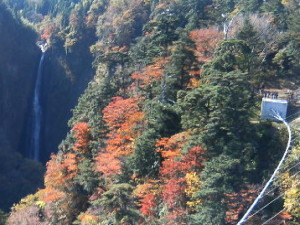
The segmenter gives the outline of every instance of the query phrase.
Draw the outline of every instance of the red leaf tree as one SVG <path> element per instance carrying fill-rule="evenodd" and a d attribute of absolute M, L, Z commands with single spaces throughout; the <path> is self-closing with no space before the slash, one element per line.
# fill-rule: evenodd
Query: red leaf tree
<path fill-rule="evenodd" d="M 127 156 L 131 154 L 134 150 L 134 141 L 136 137 L 140 134 L 143 128 L 144 120 L 144 114 L 140 110 L 138 104 L 138 100 L 134 98 L 125 99 L 121 97 L 114 97 L 110 103 L 104 108 L 103 113 L 103 118 L 108 128 L 106 147 L 104 150 L 101 150 L 96 158 L 96 170 L 102 173 L 106 178 L 110 179 L 114 175 L 120 173 L 122 167 L 120 166 L 122 158 Z"/>
<path fill-rule="evenodd" d="M 187 174 L 193 172 L 198 172 L 202 169 L 203 165 L 204 157 L 204 152 L 202 148 L 198 146 L 194 147 L 190 149 L 185 153 L 183 150 L 184 145 L 187 143 L 189 136 L 188 132 L 183 132 L 174 135 L 169 138 L 163 138 L 158 141 L 156 145 L 158 153 L 160 152 L 164 160 L 160 168 L 160 172 L 161 180 L 163 184 L 161 194 L 162 200 L 166 205 L 168 209 L 168 213 L 165 218 L 168 221 L 167 224 L 184 223 L 184 215 L 188 213 L 188 208 L 186 203 L 188 198 L 186 191 L 188 187 L 186 177 Z"/>

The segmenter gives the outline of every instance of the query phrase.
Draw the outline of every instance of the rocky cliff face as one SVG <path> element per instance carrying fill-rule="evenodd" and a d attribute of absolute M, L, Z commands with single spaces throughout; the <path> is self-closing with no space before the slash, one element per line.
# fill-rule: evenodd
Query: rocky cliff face
<path fill-rule="evenodd" d="M 30 125 L 30 119 L 32 112 L 32 105 L 34 88 L 41 52 L 36 43 L 39 37 L 35 31 L 29 27 L 24 25 L 21 21 L 12 15 L 5 5 L 0 3 L 0 123 L 0 179 L 1 183 L 0 194 L 0 209 L 8 210 L 11 205 L 26 195 L 35 191 L 37 187 L 41 187 L 43 183 L 42 179 L 43 175 L 43 170 L 40 164 L 31 160 L 24 158 L 24 156 L 28 156 L 29 146 L 29 138 L 31 134 Z M 41 134 L 42 139 L 41 148 L 41 161 L 47 161 L 51 152 L 56 152 L 59 144 L 66 135 L 68 129 L 67 122 L 71 116 L 71 110 L 77 103 L 77 99 L 86 87 L 93 73 L 91 65 L 92 59 L 88 47 L 91 43 L 86 41 L 79 45 L 73 52 L 66 54 L 62 43 L 58 41 L 52 44 L 46 53 L 43 65 L 42 96 L 43 118 Z"/>
<path fill-rule="evenodd" d="M 21 152 L 24 156 L 28 155 L 29 141 L 31 133 L 29 120 L 31 112 L 33 93 L 37 69 L 41 53 L 40 49 L 35 44 L 38 39 L 38 35 L 31 29 L 23 25 L 21 21 L 13 17 L 2 3 L 0 6 L 0 105 L 0 138 L 1 148 L 7 149 Z M 47 161 L 50 153 L 56 151 L 59 144 L 65 136 L 68 129 L 67 122 L 71 116 L 71 110 L 77 103 L 77 99 L 86 87 L 93 74 L 91 65 L 92 61 L 92 57 L 89 51 L 89 46 L 93 40 L 88 41 L 84 40 L 73 52 L 66 54 L 62 43 L 58 41 L 51 46 L 46 53 L 43 68 L 42 102 L 43 114 L 41 135 L 42 139 L 41 148 L 41 161 Z"/>
<path fill-rule="evenodd" d="M 32 94 L 33 80 L 34 80 L 37 61 L 39 57 L 40 51 L 35 42 L 37 37 L 34 31 L 23 25 L 11 15 L 9 11 L 6 10 L 4 6 L 0 4 L 0 87 L 0 126 L 1 130 L 0 135 L 0 139 L 2 144 L 1 148 L 8 148 L 16 150 L 20 142 L 25 123 L 29 105 L 28 104 Z"/>
<path fill-rule="evenodd" d="M 21 22 L 14 18 L 4 5 L 0 4 L 0 98 L 0 183 L 0 208 L 7 211 L 11 205 L 27 194 L 35 191 L 37 187 L 42 187 L 43 169 L 40 164 L 29 159 L 25 159 L 17 152 L 18 148 L 24 149 L 25 147 L 20 144 L 22 139 L 23 132 L 25 128 L 29 110 L 35 76 L 35 73 L 40 53 L 39 49 L 35 44 L 37 37 L 34 31 L 28 27 L 24 26 Z"/>
<path fill-rule="evenodd" d="M 91 65 L 93 60 L 88 48 L 89 42 L 81 45 L 81 42 L 73 52 L 66 55 L 62 43 L 57 43 L 54 45 L 47 51 L 43 69 L 43 75 L 42 104 L 44 113 L 42 133 L 41 160 L 45 162 L 49 159 L 50 152 L 56 152 L 59 144 L 65 137 L 69 129 L 66 122 L 72 117 L 71 109 L 74 108 L 77 103 L 78 98 L 87 86 L 88 82 L 92 79 L 93 70 Z"/>

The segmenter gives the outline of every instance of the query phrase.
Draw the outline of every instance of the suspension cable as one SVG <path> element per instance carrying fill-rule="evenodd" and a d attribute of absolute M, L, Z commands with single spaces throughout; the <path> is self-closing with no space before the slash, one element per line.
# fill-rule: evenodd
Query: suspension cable
<path fill-rule="evenodd" d="M 254 213 L 249 216 L 248 219 L 249 219 L 256 215 L 264 209 L 270 205 L 277 200 L 281 198 L 284 194 L 283 192 L 282 194 L 281 194 L 265 205 L 258 210 Z"/>
<path fill-rule="evenodd" d="M 290 148 L 291 141 L 292 137 L 292 134 L 291 129 L 288 123 L 278 114 L 274 117 L 280 121 L 282 121 L 287 128 L 289 136 L 288 141 L 288 143 L 285 151 L 284 154 L 277 167 L 274 171 L 271 177 L 261 192 L 250 207 L 239 222 L 238 223 L 237 225 L 244 225 L 244 224 L 248 219 L 248 217 L 251 213 L 255 207 L 264 195 L 266 191 L 269 187 L 273 181 L 281 166 L 285 160 Z"/>
<path fill-rule="evenodd" d="M 270 218 L 266 221 L 261 224 L 261 225 L 265 225 L 266 224 L 275 218 L 280 214 L 286 210 L 284 209 L 282 209 L 282 210 Z"/>
<path fill-rule="evenodd" d="M 263 206 L 255 212 L 248 217 L 249 220 L 251 218 L 260 212 L 274 202 L 279 199 L 285 194 L 283 193 L 281 194 L 275 198 L 265 205 Z M 300 170 L 298 171 L 289 178 L 292 178 L 299 174 L 300 172 Z M 265 194 L 266 195 L 267 195 L 274 190 L 278 188 L 279 187 L 276 187 L 274 188 Z"/>
<path fill-rule="evenodd" d="M 300 162 L 297 163 L 293 166 L 287 169 L 286 171 L 285 171 L 281 173 L 285 173 L 291 170 L 297 166 L 300 165 Z M 265 195 L 267 195 L 279 187 L 277 186 L 275 187 L 266 193 Z M 299 171 L 292 175 L 291 178 L 295 176 L 300 173 L 300 169 Z"/>

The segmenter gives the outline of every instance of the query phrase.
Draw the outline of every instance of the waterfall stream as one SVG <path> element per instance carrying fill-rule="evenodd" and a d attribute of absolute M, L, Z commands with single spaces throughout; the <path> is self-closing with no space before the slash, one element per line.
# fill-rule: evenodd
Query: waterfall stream
<path fill-rule="evenodd" d="M 33 102 L 32 107 L 32 125 L 30 145 L 30 150 L 29 157 L 32 159 L 39 161 L 40 157 L 40 144 L 42 116 L 41 96 L 42 76 L 43 63 L 45 55 L 45 51 L 47 51 L 42 47 L 41 46 L 42 54 L 39 63 L 36 80 L 35 84 Z"/>

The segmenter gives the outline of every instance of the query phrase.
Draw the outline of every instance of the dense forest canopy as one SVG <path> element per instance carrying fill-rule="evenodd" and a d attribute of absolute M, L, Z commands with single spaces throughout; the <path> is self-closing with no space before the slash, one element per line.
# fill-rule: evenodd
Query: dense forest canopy
<path fill-rule="evenodd" d="M 260 92 L 262 88 L 283 88 L 296 89 L 299 83 L 300 7 L 298 0 L 122 0 L 17 0 L 5 0 L 13 15 L 24 23 L 33 27 L 50 47 L 61 49 L 66 56 L 78 56 L 76 63 L 81 64 L 80 56 L 89 54 L 93 59 L 94 77 L 79 99 L 69 123 L 70 131 L 47 163 L 43 189 L 22 199 L 20 203 L 13 206 L 6 224 L 53 224 L 57 225 L 76 224 L 88 225 L 113 224 L 196 224 L 215 225 L 236 224 L 261 190 L 263 183 L 271 174 L 283 152 L 287 138 L 282 125 L 259 119 Z M 300 187 L 298 171 L 299 164 L 281 174 L 275 185 L 272 196 L 282 195 L 281 199 L 266 210 L 251 217 L 247 224 L 262 224 L 265 220 L 283 209 L 285 210 L 269 224 L 300 224 L 299 209 Z M 295 142 L 288 161 L 289 166 L 299 162 L 299 144 Z M 262 205 L 273 198 L 269 195 Z"/>

